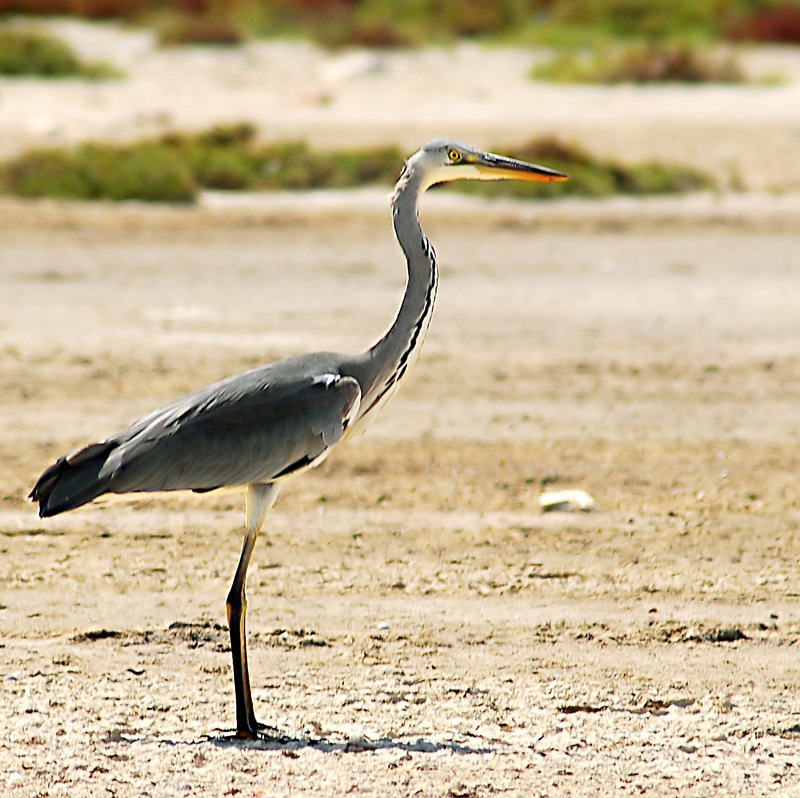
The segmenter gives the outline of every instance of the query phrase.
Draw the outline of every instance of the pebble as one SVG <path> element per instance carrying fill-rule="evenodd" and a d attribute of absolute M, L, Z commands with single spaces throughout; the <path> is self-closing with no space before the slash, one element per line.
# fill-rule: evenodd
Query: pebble
<path fill-rule="evenodd" d="M 543 512 L 589 512 L 596 509 L 596 501 L 587 491 L 576 489 L 557 491 L 548 491 L 541 493 L 539 501 Z"/>

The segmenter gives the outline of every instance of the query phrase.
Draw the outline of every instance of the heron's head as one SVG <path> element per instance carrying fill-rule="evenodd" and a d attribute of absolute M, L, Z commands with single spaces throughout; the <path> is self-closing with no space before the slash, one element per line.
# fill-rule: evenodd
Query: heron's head
<path fill-rule="evenodd" d="M 462 179 L 492 180 L 511 179 L 534 181 L 563 181 L 569 179 L 566 174 L 552 169 L 499 155 L 483 152 L 467 145 L 445 139 L 437 139 L 428 142 L 408 160 L 408 169 L 419 175 L 420 183 L 423 190 L 434 184 Z"/>

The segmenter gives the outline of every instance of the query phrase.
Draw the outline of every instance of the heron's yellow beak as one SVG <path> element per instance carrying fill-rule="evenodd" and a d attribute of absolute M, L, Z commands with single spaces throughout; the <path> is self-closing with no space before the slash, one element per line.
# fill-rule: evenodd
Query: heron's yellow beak
<path fill-rule="evenodd" d="M 480 174 L 480 179 L 484 180 L 503 179 L 510 179 L 545 182 L 556 181 L 564 181 L 569 179 L 568 175 L 558 171 L 526 162 L 489 153 L 477 157 L 473 164 Z"/>

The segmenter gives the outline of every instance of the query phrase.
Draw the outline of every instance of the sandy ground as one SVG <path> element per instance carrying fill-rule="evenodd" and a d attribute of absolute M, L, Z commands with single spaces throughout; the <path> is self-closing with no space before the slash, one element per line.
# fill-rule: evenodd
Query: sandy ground
<path fill-rule="evenodd" d="M 443 265 L 439 303 L 426 347 L 407 384 L 370 431 L 284 490 L 256 551 L 249 579 L 251 669 L 258 716 L 287 736 L 282 746 L 232 742 L 233 702 L 224 602 L 240 546 L 244 499 L 238 492 L 107 501 L 42 522 L 23 498 L 42 469 L 68 449 L 115 431 L 146 411 L 203 384 L 280 356 L 316 348 L 358 350 L 384 332 L 402 291 L 403 263 L 390 232 L 385 195 L 365 193 L 236 199 L 208 194 L 199 209 L 181 209 L 0 202 L 0 606 L 0 793 L 19 796 L 354 795 L 484 798 L 493 795 L 800 795 L 800 621 L 798 443 L 800 427 L 800 196 L 751 194 L 599 203 L 487 203 L 439 193 L 426 197 L 423 218 Z M 547 94 L 576 125 L 593 107 L 609 109 L 596 144 L 691 154 L 694 139 L 706 141 L 710 160 L 790 185 L 798 171 L 796 83 L 773 89 L 601 90 L 518 88 Z M 141 76 L 115 87 L 0 81 L 0 141 L 11 149 L 26 142 L 130 132 L 139 90 L 143 107 L 173 106 L 179 123 L 198 97 L 178 92 L 168 71 L 160 93 Z M 441 132 L 516 139 L 529 128 L 527 105 L 496 106 L 489 93 L 487 114 L 411 109 L 403 136 Z M 335 142 L 340 118 L 366 139 L 386 133 L 388 100 L 380 94 L 372 127 L 338 93 L 328 104 L 285 102 L 282 125 Z M 222 54 L 216 72 L 206 69 L 206 118 L 259 116 Z M 598 500 L 595 514 L 540 514 L 541 489 L 583 488 Z M 160 59 L 207 65 L 207 52 L 160 53 L 144 48 L 140 68 L 155 73 Z M 261 45 L 290 71 L 322 67 L 296 58 L 302 45 Z M 388 79 L 408 55 L 391 54 L 388 67 L 335 84 Z M 695 115 L 652 117 L 672 91 Z M 419 54 L 423 66 L 471 51 Z M 627 126 L 618 140 L 607 135 L 623 111 Z M 57 124 L 35 128 L 43 108 Z M 779 159 L 769 135 L 787 144 Z"/>
<path fill-rule="evenodd" d="M 237 492 L 107 502 L 42 523 L 22 498 L 41 469 L 65 450 L 109 432 L 181 392 L 283 354 L 323 347 L 358 349 L 382 333 L 401 292 L 403 267 L 378 195 L 371 215 L 363 207 L 349 214 L 335 197 L 324 206 L 339 213 L 264 212 L 4 205 L 0 267 L 4 300 L 0 437 L 3 629 L 0 770 L 10 793 L 21 795 L 417 795 L 800 794 L 800 701 L 796 642 L 800 636 L 798 433 L 800 234 L 780 219 L 741 230 L 719 221 L 642 212 L 620 230 L 596 218 L 601 206 L 568 203 L 548 208 L 467 203 L 471 216 L 446 196 L 428 197 L 425 219 L 444 266 L 439 306 L 424 354 L 409 382 L 374 427 L 283 493 L 251 567 L 249 620 L 254 688 L 260 717 L 289 736 L 288 744 L 264 748 L 229 741 L 233 705 L 223 599 L 238 555 L 243 499 Z M 592 515 L 539 514 L 541 487 L 587 489 L 600 505 Z M 552 215 L 554 230 L 530 221 Z"/>

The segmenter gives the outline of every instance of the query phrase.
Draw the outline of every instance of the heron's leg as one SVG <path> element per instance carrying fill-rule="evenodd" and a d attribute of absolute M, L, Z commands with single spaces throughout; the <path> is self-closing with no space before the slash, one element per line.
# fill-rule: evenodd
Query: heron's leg
<path fill-rule="evenodd" d="M 230 633 L 236 705 L 236 715 L 237 737 L 251 739 L 257 737 L 259 725 L 255 717 L 249 679 L 246 646 L 245 617 L 247 603 L 245 593 L 246 573 L 253 550 L 267 513 L 276 499 L 279 489 L 279 483 L 253 484 L 248 485 L 246 504 L 247 512 L 246 531 L 242 551 L 236 572 L 227 599 L 227 614 Z"/>

